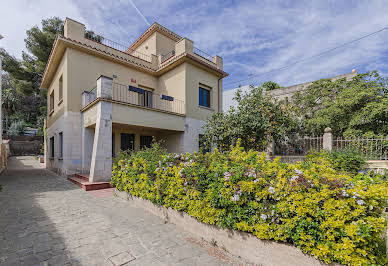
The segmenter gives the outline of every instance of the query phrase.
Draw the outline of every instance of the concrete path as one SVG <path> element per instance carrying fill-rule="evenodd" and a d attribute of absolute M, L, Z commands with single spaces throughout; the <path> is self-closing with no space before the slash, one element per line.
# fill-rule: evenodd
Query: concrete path
<path fill-rule="evenodd" d="M 64 178 L 42 168 L 41 164 L 32 157 L 10 157 L 8 169 L 0 175 L 0 184 L 3 188 L 0 192 L 0 265 L 153 265 L 208 265 L 243 264 L 243 262 L 224 251 L 186 232 L 172 224 L 166 223 L 161 219 L 133 205 L 114 196 L 109 192 L 95 194 L 86 192 Z"/>

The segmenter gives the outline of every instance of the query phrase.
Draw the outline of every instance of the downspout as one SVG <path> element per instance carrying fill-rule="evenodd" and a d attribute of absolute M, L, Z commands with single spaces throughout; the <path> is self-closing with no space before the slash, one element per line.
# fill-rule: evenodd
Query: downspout
<path fill-rule="evenodd" d="M 220 112 L 220 97 L 223 95 L 220 95 L 220 80 L 224 77 L 222 77 L 218 79 L 218 112 Z"/>

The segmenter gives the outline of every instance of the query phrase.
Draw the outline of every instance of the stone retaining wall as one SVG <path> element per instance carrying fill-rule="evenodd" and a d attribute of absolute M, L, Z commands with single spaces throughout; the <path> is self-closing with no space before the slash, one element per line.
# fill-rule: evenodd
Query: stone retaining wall
<path fill-rule="evenodd" d="M 115 195 L 134 204 L 164 219 L 169 222 L 178 226 L 189 232 L 210 242 L 216 241 L 217 245 L 224 248 L 230 253 L 240 257 L 257 265 L 270 266 L 289 266 L 293 265 L 298 266 L 309 265 L 325 265 L 313 257 L 302 253 L 299 249 L 291 245 L 272 241 L 261 240 L 251 234 L 232 230 L 225 230 L 215 226 L 202 223 L 185 213 L 161 206 L 154 205 L 150 201 L 135 197 L 129 196 L 128 193 L 116 190 Z"/>

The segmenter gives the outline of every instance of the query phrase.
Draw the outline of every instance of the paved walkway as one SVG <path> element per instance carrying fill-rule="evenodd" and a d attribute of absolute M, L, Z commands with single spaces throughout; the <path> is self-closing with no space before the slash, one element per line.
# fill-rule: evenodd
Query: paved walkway
<path fill-rule="evenodd" d="M 56 175 L 46 170 L 32 157 L 10 157 L 8 168 L 0 177 L 0 184 L 3 188 L 0 192 L 0 265 L 123 265 L 127 263 L 137 265 L 208 265 L 243 264 L 241 261 L 220 249 L 209 244 L 186 232 L 172 224 L 166 223 L 161 219 L 125 201 L 113 196 L 110 192 L 95 194 L 86 192 L 64 178 Z"/>

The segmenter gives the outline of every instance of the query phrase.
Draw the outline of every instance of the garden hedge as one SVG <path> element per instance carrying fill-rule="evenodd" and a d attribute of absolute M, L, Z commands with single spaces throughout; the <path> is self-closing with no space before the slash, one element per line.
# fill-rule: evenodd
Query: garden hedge
<path fill-rule="evenodd" d="M 156 143 L 152 148 L 120 157 L 113 167 L 112 183 L 118 190 L 127 192 L 134 196 L 149 200 L 153 203 L 185 212 L 202 222 L 251 233 L 261 239 L 291 243 L 307 253 L 326 263 L 334 262 L 353 265 L 378 264 L 382 265 L 387 263 L 383 237 L 387 219 L 383 214 L 385 209 L 388 192 L 388 183 L 381 176 L 366 174 L 349 174 L 338 172 L 325 156 L 310 156 L 305 161 L 294 164 L 281 163 L 278 158 L 272 161 L 266 159 L 265 154 L 251 150 L 246 152 L 238 144 L 225 154 L 216 150 L 212 153 L 176 154 L 168 154 Z"/>

